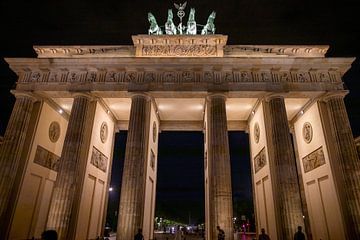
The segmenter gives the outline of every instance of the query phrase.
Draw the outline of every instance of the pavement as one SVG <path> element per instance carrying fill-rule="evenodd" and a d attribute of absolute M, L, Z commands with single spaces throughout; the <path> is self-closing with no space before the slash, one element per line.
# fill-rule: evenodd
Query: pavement
<path fill-rule="evenodd" d="M 243 233 L 239 233 L 234 235 L 234 240 L 251 240 L 256 239 L 256 235 L 253 233 L 241 234 Z M 173 234 L 155 233 L 154 240 L 172 240 L 174 239 L 174 235 Z M 200 236 L 196 235 L 185 235 L 185 239 L 183 240 L 203 240 L 205 239 Z M 111 233 L 113 234 L 110 234 L 109 240 L 116 240 L 116 233 Z"/>

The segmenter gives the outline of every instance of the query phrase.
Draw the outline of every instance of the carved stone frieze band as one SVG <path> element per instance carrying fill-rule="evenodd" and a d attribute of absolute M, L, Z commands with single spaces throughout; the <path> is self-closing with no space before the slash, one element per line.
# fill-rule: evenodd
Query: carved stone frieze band
<path fill-rule="evenodd" d="M 135 54 L 136 57 L 223 57 L 223 49 L 225 45 L 227 40 L 227 36 L 214 34 L 215 35 L 200 35 L 202 36 L 194 35 L 191 36 L 187 35 L 140 35 L 132 36 L 133 42 L 136 49 Z"/>
<path fill-rule="evenodd" d="M 280 83 L 342 83 L 340 71 L 293 71 L 259 70 L 253 70 L 249 69 L 229 71 L 124 71 L 113 69 L 106 69 L 86 71 L 82 70 L 77 71 L 61 69 L 55 69 L 51 71 L 37 70 L 22 73 L 19 78 L 20 83 L 104 83 L 148 83 L 194 83 L 199 82 L 219 84 L 226 83 L 259 83 L 263 82 Z"/>

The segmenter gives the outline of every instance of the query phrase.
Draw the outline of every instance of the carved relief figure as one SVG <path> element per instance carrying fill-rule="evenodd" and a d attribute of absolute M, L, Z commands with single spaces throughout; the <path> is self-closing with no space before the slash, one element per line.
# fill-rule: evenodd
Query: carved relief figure
<path fill-rule="evenodd" d="M 206 25 L 204 27 L 201 32 L 201 35 L 211 34 L 215 34 L 215 26 L 214 22 L 216 15 L 216 13 L 217 12 L 213 11 L 208 18 Z"/>
<path fill-rule="evenodd" d="M 176 35 L 177 31 L 176 33 L 176 27 L 173 21 L 173 14 L 172 9 L 168 9 L 168 15 L 167 22 L 165 24 L 165 33 L 168 35 Z"/>
<path fill-rule="evenodd" d="M 52 142 L 56 143 L 60 136 L 60 127 L 59 123 L 54 121 L 54 122 L 51 123 L 49 127 L 49 133 L 48 131 L 49 136 L 49 140 L 50 138 L 51 142 Z"/>
<path fill-rule="evenodd" d="M 162 31 L 160 27 L 159 27 L 155 18 L 153 14 L 149 12 L 148 14 L 148 18 L 150 25 L 150 29 L 149 27 L 148 34 L 151 35 L 162 35 Z"/>
<path fill-rule="evenodd" d="M 196 35 L 197 31 L 197 28 L 195 18 L 195 9 L 193 8 L 191 8 L 188 21 L 187 23 L 187 27 L 186 34 L 192 35 Z"/>
<path fill-rule="evenodd" d="M 307 143 L 310 143 L 312 139 L 313 135 L 313 130 L 311 124 L 309 122 L 305 122 L 303 126 L 302 132 L 304 141 Z"/>

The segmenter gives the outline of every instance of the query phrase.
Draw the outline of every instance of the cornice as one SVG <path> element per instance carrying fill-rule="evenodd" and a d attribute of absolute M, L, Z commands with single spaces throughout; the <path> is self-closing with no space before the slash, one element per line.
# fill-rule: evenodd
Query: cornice
<path fill-rule="evenodd" d="M 130 45 L 120 45 L 76 46 L 33 46 L 38 58 L 115 58 L 120 57 L 122 58 L 137 57 L 222 57 L 226 58 L 231 57 L 245 57 L 249 58 L 260 57 L 264 58 L 271 57 L 284 58 L 288 57 L 299 58 L 311 58 L 318 57 L 323 58 L 328 50 L 329 45 L 226 45 L 227 36 L 222 35 L 192 36 L 177 36 L 137 35 L 132 37 L 134 42 L 134 46 Z M 207 46 L 206 50 L 210 52 L 201 52 L 198 46 Z M 212 49 L 221 52 L 214 52 L 210 55 Z M 171 48 L 175 51 L 170 54 Z"/>

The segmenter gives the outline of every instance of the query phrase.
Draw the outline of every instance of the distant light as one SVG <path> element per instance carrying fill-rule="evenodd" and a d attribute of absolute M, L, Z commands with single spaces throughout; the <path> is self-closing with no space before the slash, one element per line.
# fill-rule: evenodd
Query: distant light
<path fill-rule="evenodd" d="M 303 115 L 304 113 L 303 109 L 302 111 L 301 109 L 300 114 Z"/>
<path fill-rule="evenodd" d="M 251 113 L 252 113 L 253 116 L 255 113 L 254 109 Z"/>
<path fill-rule="evenodd" d="M 113 189 L 111 186 L 109 189 L 110 192 L 114 190 Z"/>
<path fill-rule="evenodd" d="M 64 112 L 62 111 L 64 110 L 60 109 L 57 111 L 61 114 Z"/>
<path fill-rule="evenodd" d="M 111 111 L 107 110 L 107 114 L 111 113 L 109 112 Z"/>
<path fill-rule="evenodd" d="M 304 218 L 305 218 L 304 214 L 303 217 Z"/>

